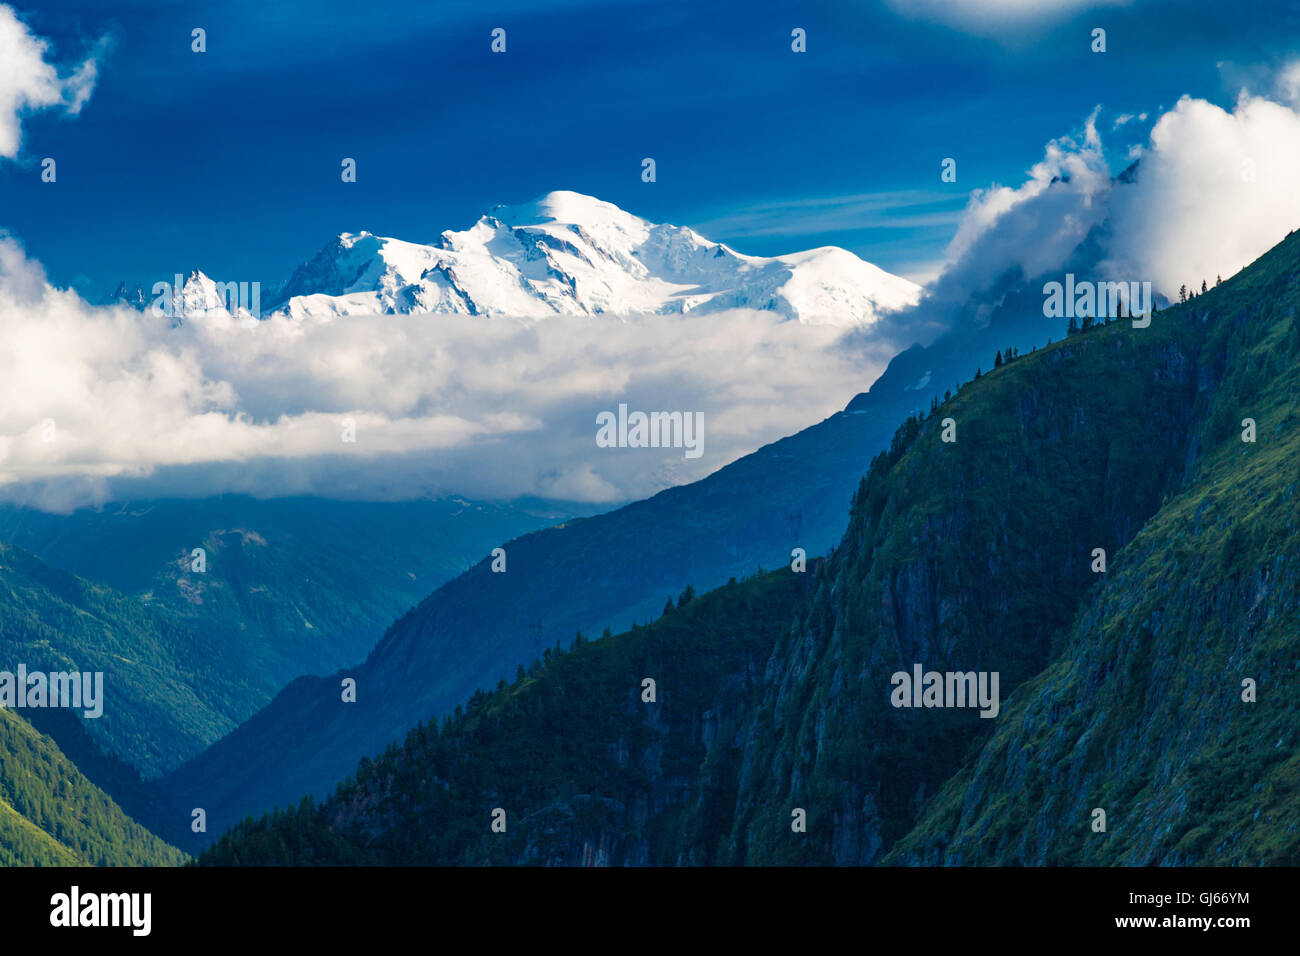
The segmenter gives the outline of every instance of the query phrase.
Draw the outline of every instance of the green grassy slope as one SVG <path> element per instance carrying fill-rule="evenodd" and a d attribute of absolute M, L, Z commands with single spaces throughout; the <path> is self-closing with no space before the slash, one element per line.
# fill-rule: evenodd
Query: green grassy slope
<path fill-rule="evenodd" d="M 49 738 L 38 733 L 12 710 L 0 710 L 0 866 L 88 865 L 177 865 L 184 861 L 184 855 L 126 816 L 112 800 L 82 775 Z"/>

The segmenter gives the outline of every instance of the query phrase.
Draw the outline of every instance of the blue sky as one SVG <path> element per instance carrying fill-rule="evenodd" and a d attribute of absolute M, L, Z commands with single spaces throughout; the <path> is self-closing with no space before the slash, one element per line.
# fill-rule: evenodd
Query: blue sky
<path fill-rule="evenodd" d="M 419 241 L 467 226 L 496 203 L 517 203 L 559 187 L 595 194 L 649 219 L 687 224 L 746 253 L 771 254 L 826 244 L 842 245 L 888 269 L 918 277 L 940 259 L 971 189 L 995 183 L 1018 185 L 1049 139 L 1073 130 L 1100 103 L 1104 131 L 1118 113 L 1156 113 L 1187 93 L 1223 104 L 1296 52 L 1300 21 L 1296 2 L 1252 2 L 1248 21 L 1236 5 L 1192 0 L 1067 5 L 1057 16 L 940 22 L 928 17 L 938 0 L 785 3 L 663 0 L 302 3 L 235 0 L 218 4 L 16 0 L 16 10 L 70 68 L 107 35 L 95 93 L 76 119 L 39 112 L 28 117 L 20 160 L 0 165 L 0 224 L 21 239 L 54 281 L 96 297 L 123 279 L 147 284 L 194 267 L 220 278 L 277 284 L 337 232 L 364 230 Z M 1123 148 L 1146 132 L 1135 122 L 1105 140 L 1122 167 Z M 358 183 L 342 184 L 338 164 L 345 155 L 359 161 Z M 58 183 L 40 183 L 40 159 L 58 160 Z M 490 54 L 490 30 L 507 29 L 508 53 Z M 940 182 L 940 160 L 958 159 L 957 183 Z M 793 27 L 808 30 L 808 53 L 790 52 Z M 1090 30 L 1107 29 L 1107 53 L 1090 52 Z M 190 52 L 193 27 L 206 28 L 208 53 Z M 640 162 L 655 157 L 659 181 L 641 183 Z M 976 8 L 1025 5 L 1002 0 Z"/>

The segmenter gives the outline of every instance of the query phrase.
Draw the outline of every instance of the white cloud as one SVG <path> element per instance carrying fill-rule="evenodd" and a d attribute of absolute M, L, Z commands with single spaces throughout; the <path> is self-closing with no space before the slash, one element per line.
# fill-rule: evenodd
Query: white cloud
<path fill-rule="evenodd" d="M 1136 120 L 1138 123 L 1145 123 L 1148 118 L 1148 114 L 1145 111 L 1135 115 L 1130 113 L 1123 113 L 1118 115 L 1114 120 L 1112 126 L 1112 131 L 1118 130 L 1125 125 Z"/>
<path fill-rule="evenodd" d="M 964 323 L 981 324 L 1017 282 L 1058 268 L 1105 217 L 1110 175 L 1097 129 L 1095 110 L 1076 135 L 1059 138 L 1048 143 L 1042 159 L 1028 170 L 1028 178 L 1018 186 L 995 185 L 973 191 L 959 225 L 946 250 L 946 263 L 938 277 L 926 285 L 927 296 L 916 310 L 886 316 L 899 338 L 906 335 L 924 344 L 947 328 Z"/>
<path fill-rule="evenodd" d="M 1278 99 L 1283 102 L 1290 104 L 1294 108 L 1300 109 L 1300 58 L 1288 63 L 1276 74 L 1275 87 Z"/>
<path fill-rule="evenodd" d="M 1127 159 L 1139 161 L 1135 182 L 1114 182 L 1096 126 L 1097 112 L 1086 120 L 1082 135 L 1052 141 L 1023 184 L 975 191 L 948 250 L 946 269 L 930 287 L 931 297 L 947 304 L 996 287 L 1005 275 L 1016 273 L 1031 279 L 1064 268 L 1090 231 L 1097 245 L 1096 267 L 1109 278 L 1152 282 L 1156 290 L 1173 299 L 1179 286 L 1228 276 L 1242 269 L 1300 225 L 1300 112 L 1282 103 L 1243 94 L 1230 112 L 1204 100 L 1184 97 L 1170 110 L 1156 117 L 1147 142 L 1130 149 Z M 910 320 L 904 312 L 895 321 Z"/>
<path fill-rule="evenodd" d="M 1112 199 L 1112 236 L 1105 268 L 1152 281 L 1165 295 L 1173 297 L 1179 285 L 1229 276 L 1250 263 L 1300 225 L 1300 113 L 1280 103 L 1243 94 L 1231 112 L 1203 100 L 1185 97 L 1158 119 L 1141 154 L 1137 182 L 1117 188 Z"/>
<path fill-rule="evenodd" d="M 962 220 L 946 252 L 950 260 L 959 265 L 964 261 L 985 271 L 1001 271 L 1016 265 L 1026 276 L 1034 276 L 1065 258 L 1106 212 L 1096 199 L 1109 188 L 1110 174 L 1103 152 L 1094 113 L 1086 120 L 1080 137 L 1062 137 L 1048 143 L 1043 159 L 1030 168 L 1028 181 L 1015 188 L 1000 186 L 974 191 Z M 1007 215 L 1018 208 L 1017 216 Z"/>
<path fill-rule="evenodd" d="M 91 307 L 71 291 L 53 289 L 13 239 L 0 239 L 0 470 L 0 497 L 58 510 L 112 498 L 239 491 L 260 495 L 311 493 L 376 498 L 456 493 L 488 499 L 527 495 L 604 502 L 643 497 L 671 484 L 701 477 L 733 459 L 836 411 L 879 372 L 890 350 L 879 342 L 871 356 L 847 349 L 836 328 L 780 322 L 773 314 L 748 311 L 621 320 L 580 317 L 522 321 L 465 316 L 371 316 L 329 321 L 269 319 L 250 329 L 219 315 L 172 328 L 169 319 L 120 307 Z M 704 412 L 704 455 L 687 461 L 681 449 L 597 448 L 595 415 L 622 402 L 632 410 Z M 342 441 L 344 418 L 356 421 L 356 443 Z"/>
<path fill-rule="evenodd" d="M 21 119 L 26 112 L 61 107 L 67 114 L 76 115 L 89 98 L 96 80 L 97 66 L 93 56 L 64 76 L 46 59 L 49 49 L 46 41 L 30 32 L 11 7 L 0 5 L 0 157 L 12 159 L 17 156 L 22 140 Z"/>
<path fill-rule="evenodd" d="M 1121 6 L 1127 6 L 1130 0 L 886 0 L 887 5 L 898 13 L 906 17 L 938 23 L 976 34 L 995 34 L 1065 17 L 1082 10 Z"/>

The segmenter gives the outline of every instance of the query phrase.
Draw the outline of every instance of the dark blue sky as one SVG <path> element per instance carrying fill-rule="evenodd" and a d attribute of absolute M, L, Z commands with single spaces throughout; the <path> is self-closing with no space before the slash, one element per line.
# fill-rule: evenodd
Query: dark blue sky
<path fill-rule="evenodd" d="M 79 117 L 31 116 L 19 162 L 0 164 L 0 225 L 19 237 L 55 280 L 97 297 L 122 278 L 148 284 L 194 266 L 218 278 L 277 284 L 337 232 L 364 230 L 419 241 L 467 226 L 494 204 L 521 202 L 558 187 L 592 193 L 649 219 L 690 225 L 745 252 L 771 254 L 834 242 L 904 274 L 940 256 L 969 190 L 996 182 L 1018 185 L 1049 139 L 1071 131 L 1100 103 L 1104 134 L 1116 114 L 1168 109 L 1184 93 L 1229 105 L 1239 88 L 1296 52 L 1300 21 L 1294 0 L 1245 4 L 1173 0 L 1095 7 L 1012 31 L 980 31 L 909 18 L 883 3 L 581 0 L 302 3 L 238 0 L 213 4 L 16 0 L 15 7 L 36 32 L 53 40 L 59 63 L 78 61 L 105 33 L 113 38 L 93 96 Z M 1131 124 L 1106 141 L 1117 153 L 1146 130 Z M 958 183 L 941 184 L 938 164 L 947 155 L 958 159 Z M 49 155 L 58 161 L 58 183 L 40 183 L 39 161 Z M 1095 25 L 1108 30 L 1108 53 L 1092 54 L 1089 33 Z M 641 183 L 639 162 L 647 155 L 658 161 L 658 182 Z M 489 53 L 491 29 L 508 30 L 508 53 Z M 358 183 L 340 182 L 340 160 L 358 159 Z M 190 52 L 191 28 L 207 29 L 208 53 Z M 790 52 L 790 30 L 808 31 L 808 53 Z"/>

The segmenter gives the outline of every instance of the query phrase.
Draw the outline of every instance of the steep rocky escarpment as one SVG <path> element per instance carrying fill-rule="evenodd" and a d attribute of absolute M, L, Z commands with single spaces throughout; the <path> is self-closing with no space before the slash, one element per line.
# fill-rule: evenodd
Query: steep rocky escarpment
<path fill-rule="evenodd" d="M 754 863 L 871 864 L 909 829 L 928 798 L 958 767 L 969 747 L 990 734 L 1001 718 L 981 719 L 975 709 L 900 709 L 890 705 L 891 674 L 921 665 L 925 670 L 998 673 L 1003 699 L 1048 664 L 1093 582 L 1093 549 L 1114 553 L 1132 538 L 1182 476 L 1193 426 L 1205 403 L 1198 396 L 1198 357 L 1205 334 L 1202 324 L 1174 311 L 1144 330 L 1117 324 L 1086 333 L 1007 364 L 968 386 L 923 421 L 910 421 L 861 484 L 846 537 L 835 554 L 804 624 L 781 642 L 769 664 L 770 686 L 752 721 L 738 783 L 743 797 L 728 845 L 731 861 Z M 792 834 L 789 813 L 801 806 L 809 816 L 807 834 Z"/>
<path fill-rule="evenodd" d="M 1300 247 L 1293 238 L 1189 311 L 1213 328 L 1202 359 L 1202 388 L 1213 397 L 1188 464 L 1188 481 L 1111 562 L 1110 570 L 1069 630 L 1064 653 L 1047 670 L 1020 689 L 990 741 L 932 802 L 918 826 L 891 853 L 889 863 L 1290 864 L 1300 863 L 1300 760 L 1296 752 L 1300 689 L 1296 639 L 1300 629 L 1300 332 Z M 1094 829 L 1095 810 L 1106 811 L 1106 830 Z"/>

